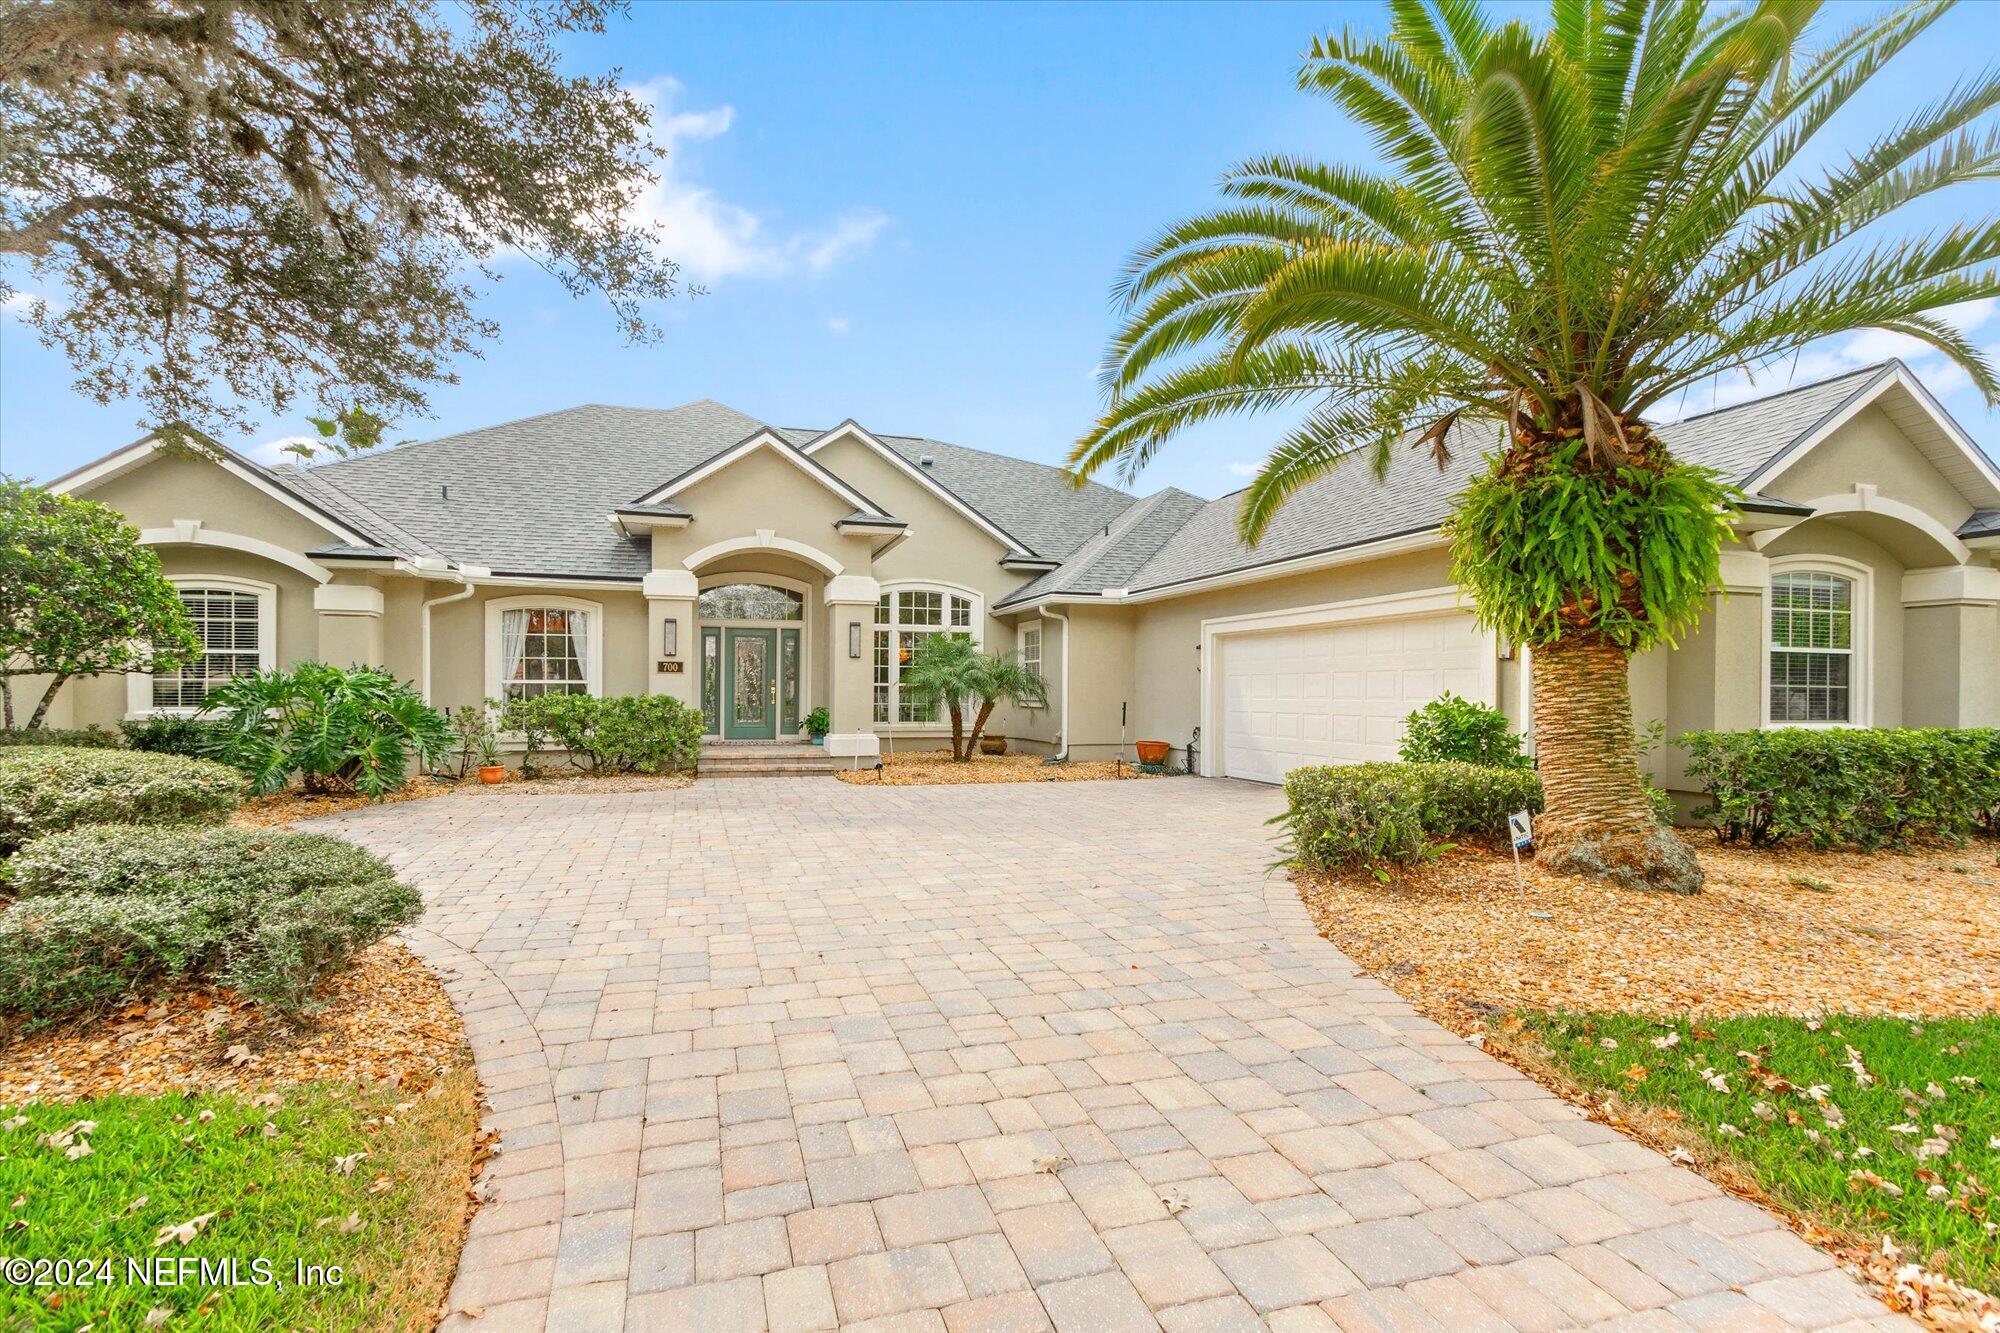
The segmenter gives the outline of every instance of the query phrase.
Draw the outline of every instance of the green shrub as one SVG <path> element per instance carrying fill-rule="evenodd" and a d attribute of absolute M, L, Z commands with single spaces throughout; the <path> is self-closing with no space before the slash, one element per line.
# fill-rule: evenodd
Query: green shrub
<path fill-rule="evenodd" d="M 7 876 L 21 898 L 0 915 L 0 1010 L 39 1022 L 103 1010 L 170 982 L 214 981 L 284 1013 L 304 1009 L 319 982 L 351 961 L 355 954 L 421 913 L 421 901 L 383 862 L 357 847 L 322 835 L 267 830 L 95 827 L 51 835 L 28 846 L 8 863 Z"/>
<path fill-rule="evenodd" d="M 1505 715 L 1499 709 L 1447 692 L 1409 714 L 1398 756 L 1407 763 L 1430 763 L 1452 761 L 1503 768 L 1529 768 L 1533 762 L 1522 750 L 1521 737 L 1513 731 Z"/>
<path fill-rule="evenodd" d="M 118 748 L 122 743 L 120 736 L 116 733 L 100 727 L 93 726 L 81 729 L 57 729 L 45 728 L 0 730 L 0 747 L 47 747 L 56 746 L 74 748 Z"/>
<path fill-rule="evenodd" d="M 176 754 L 194 757 L 210 757 L 214 751 L 219 724 L 176 715 L 157 715 L 142 719 L 119 723 L 126 744 L 132 749 L 156 753 Z"/>
<path fill-rule="evenodd" d="M 0 856 L 11 852 L 30 839 L 87 823 L 162 824 L 217 821 L 238 805 L 243 788 L 242 775 L 224 765 L 181 756 L 89 748 L 29 747 L 0 751 Z"/>
<path fill-rule="evenodd" d="M 253 794 L 281 791 L 294 776 L 302 778 L 306 792 L 316 794 L 355 792 L 377 798 L 404 785 L 412 763 L 429 769 L 447 753 L 451 739 L 448 724 L 417 692 L 384 670 L 368 667 L 336 667 L 309 661 L 286 671 L 259 672 L 230 679 L 207 694 L 201 712 L 216 715 L 212 753 L 246 772 Z"/>
<path fill-rule="evenodd" d="M 549 694 L 509 701 L 502 712 L 501 729 L 519 733 L 525 738 L 524 771 L 533 771 L 534 757 L 546 747 L 563 751 L 572 765 L 594 771 L 655 773 L 692 767 L 698 758 L 702 728 L 701 714 L 669 696 L 629 695 L 602 698 L 571 694 Z"/>
<path fill-rule="evenodd" d="M 1688 752 L 1687 773 L 1703 787 L 1709 801 L 1695 815 L 1711 820 L 1723 841 L 1745 839 L 1759 848 L 1802 837 L 1818 849 L 1848 844 L 1872 848 L 1924 835 L 1960 840 L 1983 825 L 1992 832 L 2000 811 L 2000 729 L 1776 728 L 1764 731 L 1690 733 L 1678 739 Z"/>
<path fill-rule="evenodd" d="M 1286 776 L 1287 812 L 1277 818 L 1290 833 L 1289 860 L 1312 869 L 1413 862 L 1431 853 L 1434 838 L 1504 834 L 1509 814 L 1522 809 L 1539 812 L 1543 802 L 1540 780 L 1532 771 L 1453 762 L 1429 764 L 1382 763 L 1300 768 Z"/>

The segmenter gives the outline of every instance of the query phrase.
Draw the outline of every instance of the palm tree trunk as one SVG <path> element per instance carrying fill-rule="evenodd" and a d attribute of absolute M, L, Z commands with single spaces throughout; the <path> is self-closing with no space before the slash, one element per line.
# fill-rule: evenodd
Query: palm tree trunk
<path fill-rule="evenodd" d="M 952 753 L 954 761 L 963 762 L 968 758 L 964 748 L 964 726 L 961 705 L 954 698 L 949 704 L 949 711 L 951 719 Z"/>
<path fill-rule="evenodd" d="M 967 761 L 971 758 L 976 750 L 986 725 L 997 701 L 989 699 L 983 701 L 980 709 L 976 716 L 970 733 L 966 741 Z"/>
<path fill-rule="evenodd" d="M 1692 893 L 1700 889 L 1703 872 L 1684 843 L 1656 822 L 1642 786 L 1633 724 L 1626 651 L 1595 638 L 1572 636 L 1534 649 L 1530 668 L 1538 768 L 1544 785 L 1546 812 L 1536 822 L 1537 860 L 1560 872 L 1598 875 L 1629 886 Z"/>

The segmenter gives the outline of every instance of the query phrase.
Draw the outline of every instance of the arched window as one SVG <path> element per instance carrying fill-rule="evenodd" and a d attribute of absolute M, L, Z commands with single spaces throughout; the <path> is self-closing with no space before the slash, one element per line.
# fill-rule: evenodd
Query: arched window
<path fill-rule="evenodd" d="M 1855 660 L 1857 611 L 1856 581 L 1824 569 L 1796 569 L 1772 575 L 1770 600 L 1769 721 L 1778 724 L 1838 724 L 1856 721 L 1857 664 Z"/>
<path fill-rule="evenodd" d="M 145 701 L 133 710 L 189 712 L 200 707 L 209 691 L 229 678 L 271 668 L 275 661 L 275 586 L 252 580 L 215 577 L 188 577 L 172 579 L 202 645 L 202 654 L 174 670 L 152 673 Z"/>
<path fill-rule="evenodd" d="M 899 683 L 923 637 L 940 633 L 959 633 L 978 642 L 979 598 L 968 590 L 938 585 L 905 584 L 884 589 L 878 603 L 874 639 L 874 719 L 876 723 L 934 724 L 940 719 L 936 704 L 925 707 L 900 699 Z"/>
<path fill-rule="evenodd" d="M 704 590 L 699 594 L 698 615 L 703 620 L 728 621 L 798 621 L 804 619 L 804 599 L 801 593 L 788 588 L 759 583 L 744 582 L 721 584 Z"/>

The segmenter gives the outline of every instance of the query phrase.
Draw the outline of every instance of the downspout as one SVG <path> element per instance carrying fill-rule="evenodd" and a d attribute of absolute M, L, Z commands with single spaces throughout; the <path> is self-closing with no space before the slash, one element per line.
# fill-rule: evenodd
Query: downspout
<path fill-rule="evenodd" d="M 1064 762 L 1068 759 L 1070 728 L 1069 676 L 1072 646 L 1070 640 L 1071 628 L 1069 616 L 1056 612 L 1052 603 L 1041 608 L 1041 613 L 1044 617 L 1060 621 L 1063 626 L 1062 661 L 1060 676 L 1060 720 L 1058 732 L 1058 750 L 1054 762 Z"/>
<path fill-rule="evenodd" d="M 420 612 L 421 672 L 420 686 L 422 698 L 427 703 L 432 702 L 432 653 L 431 612 L 434 607 L 464 600 L 474 595 L 478 588 L 464 573 L 453 571 L 450 576 L 465 586 L 459 591 L 450 595 L 423 601 Z"/>

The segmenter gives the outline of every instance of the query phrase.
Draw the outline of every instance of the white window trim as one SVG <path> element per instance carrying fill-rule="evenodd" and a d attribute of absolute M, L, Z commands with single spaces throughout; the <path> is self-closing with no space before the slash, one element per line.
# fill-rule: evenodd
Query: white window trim
<path fill-rule="evenodd" d="M 178 590 L 196 588 L 251 593 L 258 598 L 258 666 L 261 671 L 271 671 L 276 665 L 277 586 L 272 583 L 232 576 L 187 574 L 168 576 L 167 581 Z M 126 672 L 127 694 L 126 719 L 134 720 L 163 716 L 192 717 L 199 710 L 188 707 L 157 707 L 152 703 L 153 673 L 146 671 Z"/>
<path fill-rule="evenodd" d="M 885 626 L 869 620 L 870 716 L 873 720 L 873 633 L 886 629 L 892 632 L 892 656 L 894 633 L 909 629 L 921 631 L 950 632 L 954 627 L 949 624 L 949 601 L 944 602 L 943 615 L 944 623 L 938 626 L 905 625 L 895 618 L 899 593 L 905 591 L 933 591 L 969 599 L 971 605 L 969 630 L 974 648 L 984 649 L 985 598 L 976 590 L 962 585 L 931 579 L 905 579 L 880 583 L 879 594 L 891 598 L 891 623 Z M 941 708 L 938 722 L 906 722 L 897 720 L 901 704 L 893 661 L 889 684 L 889 720 L 870 722 L 874 730 L 904 733 L 949 732 L 949 715 Z"/>
<path fill-rule="evenodd" d="M 505 704 L 501 679 L 501 615 L 508 610 L 556 609 L 587 612 L 592 618 L 585 663 L 587 696 L 602 697 L 604 692 L 603 659 L 606 624 L 602 603 L 551 593 L 489 599 L 485 604 L 484 659 L 485 697 Z"/>
<path fill-rule="evenodd" d="M 790 577 L 751 571 L 735 571 L 699 576 L 695 605 L 694 632 L 696 675 L 695 694 L 697 709 L 701 703 L 701 630 L 711 626 L 725 631 L 731 628 L 797 629 L 800 635 L 799 658 L 799 729 L 791 735 L 806 735 L 805 720 L 813 708 L 812 608 L 813 588 L 806 582 Z M 801 616 L 798 620 L 780 621 L 717 620 L 701 617 L 699 610 L 699 595 L 715 587 L 741 583 L 763 584 L 783 588 L 798 594 L 802 597 Z M 721 740 L 721 734 L 704 732 L 704 739 Z M 785 735 L 780 726 L 778 735 Z"/>
<path fill-rule="evenodd" d="M 1023 666 L 1040 676 L 1045 658 L 1047 639 L 1044 623 L 1040 618 L 1021 621 L 1016 629 L 1016 648 Z M 1034 662 L 1029 663 L 1026 645 L 1030 633 L 1034 633 L 1036 641 Z M 1026 711 L 1034 713 L 1042 710 L 1034 705 L 1024 705 Z M 1047 701 L 1043 700 L 1043 708 Z"/>
<path fill-rule="evenodd" d="M 1801 554 L 1770 559 L 1768 563 L 1760 625 L 1761 659 L 1760 715 L 1764 729 L 1791 728 L 1820 729 L 1863 728 L 1873 726 L 1874 706 L 1873 638 L 1874 572 L 1868 565 L 1829 555 Z M 1850 633 L 1849 719 L 1842 721 L 1795 721 L 1774 719 L 1771 715 L 1772 659 L 1774 651 L 1771 618 L 1773 610 L 1772 580 L 1780 574 L 1818 572 L 1845 578 L 1853 584 Z"/>

